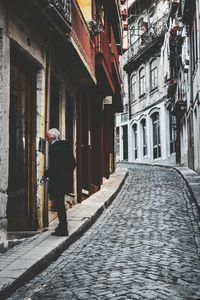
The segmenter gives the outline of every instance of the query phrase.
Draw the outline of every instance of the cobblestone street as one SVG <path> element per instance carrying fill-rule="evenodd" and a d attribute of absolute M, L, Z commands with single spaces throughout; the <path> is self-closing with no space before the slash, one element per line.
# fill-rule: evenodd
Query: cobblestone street
<path fill-rule="evenodd" d="M 190 198 L 189 190 L 181 176 L 174 169 L 140 165 L 129 165 L 129 174 L 121 190 L 111 205 L 88 231 L 43 272 L 12 295 L 9 299 L 62 299 L 71 300 L 75 299 L 96 300 L 112 299 L 117 300 L 127 299 L 190 300 L 200 300 L 200 255 L 199 242 L 200 234 L 195 206 Z"/>

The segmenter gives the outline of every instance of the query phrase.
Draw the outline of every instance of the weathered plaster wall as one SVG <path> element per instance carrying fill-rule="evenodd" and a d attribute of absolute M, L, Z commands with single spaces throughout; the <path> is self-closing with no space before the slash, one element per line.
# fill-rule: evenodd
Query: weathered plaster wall
<path fill-rule="evenodd" d="M 10 60 L 9 53 L 9 47 L 10 45 L 9 40 L 5 33 L 4 28 L 1 33 L 0 42 L 0 78 L 1 76 L 0 85 L 0 128 L 1 132 L 0 137 L 0 239 L 3 240 L 4 238 L 4 229 L 5 231 L 7 226 L 6 215 L 7 197 L 8 175 L 8 163 L 9 155 L 8 151 L 9 143 L 9 94 L 10 90 L 9 85 L 10 77 L 9 64 Z"/>
<path fill-rule="evenodd" d="M 6 11 L 2 4 L 0 4 L 0 58 L 0 74 L 1 78 L 0 83 L 0 127 L 1 131 L 0 140 L 0 239 L 4 240 L 6 236 L 5 234 L 5 230 L 7 226 L 6 214 L 7 200 L 9 156 L 9 110 L 10 88 L 10 53 L 11 41 L 15 41 L 16 46 L 18 44 L 21 49 L 23 49 L 23 54 L 27 56 L 38 64 L 39 72 L 38 70 L 37 91 L 37 137 L 43 136 L 44 119 L 44 81 L 45 74 L 44 69 L 45 65 L 46 47 L 45 43 L 42 41 L 42 37 L 16 18 L 14 14 Z M 37 154 L 37 179 L 40 176 L 39 167 L 41 159 Z M 39 196 L 37 196 L 37 208 L 40 205 Z"/>
<path fill-rule="evenodd" d="M 6 20 L 5 15 L 5 11 L 1 3 L 0 6 L 0 132 L 1 130 L 0 139 L 0 242 L 5 240 L 5 234 L 7 226 L 6 214 L 7 198 L 8 173 L 8 156 L 9 134 L 9 101 L 6 100 L 9 99 L 9 93 L 10 89 L 9 86 L 10 74 L 9 67 L 10 59 L 9 55 L 10 49 L 10 45 L 9 40 L 6 34 L 6 30 L 5 26 Z"/>

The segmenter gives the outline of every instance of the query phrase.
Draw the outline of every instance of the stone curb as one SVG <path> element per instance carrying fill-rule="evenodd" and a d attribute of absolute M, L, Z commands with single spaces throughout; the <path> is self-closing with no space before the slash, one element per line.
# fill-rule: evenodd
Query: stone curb
<path fill-rule="evenodd" d="M 119 164 L 129 165 L 127 164 L 139 165 L 150 165 L 156 167 L 169 168 L 173 169 L 178 172 L 177 173 L 181 175 L 181 176 L 184 180 L 190 192 L 194 202 L 196 205 L 197 210 L 200 216 L 200 174 L 197 173 L 193 170 L 187 167 L 181 166 L 167 165 L 163 165 L 155 163 L 156 164 L 148 163 L 141 163 L 127 162 L 123 161 L 125 162 L 120 162 L 117 164 L 121 165 Z"/>
<path fill-rule="evenodd" d="M 175 170 L 179 173 L 186 183 L 189 190 L 195 203 L 199 214 L 200 214 L 200 175 L 194 171 L 188 168 L 184 167 L 174 167 Z"/>
<path fill-rule="evenodd" d="M 107 182 L 103 184 L 101 190 L 94 194 L 92 196 L 83 201 L 80 205 L 86 201 L 90 202 L 90 198 L 94 200 L 96 196 L 100 197 L 105 195 L 105 190 L 109 188 L 109 185 L 111 185 L 111 191 L 109 196 L 105 199 L 97 210 L 89 217 L 85 217 L 81 225 L 71 234 L 65 238 L 61 237 L 62 241 L 53 249 L 44 255 L 20 274 L 17 278 L 5 277 L 0 276 L 0 299 L 5 299 L 11 295 L 15 290 L 21 286 L 27 281 L 31 279 L 47 267 L 50 263 L 58 258 L 61 253 L 65 250 L 90 228 L 102 213 L 112 202 L 121 188 L 125 180 L 128 175 L 127 169 L 121 169 L 112 174 Z M 52 235 L 49 231 L 39 234 L 39 240 L 43 236 L 44 237 L 43 241 Z M 37 246 L 33 249 L 35 250 Z M 5 270 L 1 271 L 4 272 Z"/>

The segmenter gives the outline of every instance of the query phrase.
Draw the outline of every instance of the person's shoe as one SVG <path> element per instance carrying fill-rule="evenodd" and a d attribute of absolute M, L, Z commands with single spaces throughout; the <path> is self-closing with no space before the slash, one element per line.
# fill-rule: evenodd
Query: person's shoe
<path fill-rule="evenodd" d="M 68 230 L 61 230 L 57 229 L 57 230 L 54 231 L 56 232 L 51 233 L 51 235 L 56 236 L 68 236 Z"/>
<path fill-rule="evenodd" d="M 60 232 L 67 231 L 68 233 L 68 224 L 64 225 L 60 225 L 59 223 L 58 227 L 55 228 L 55 232 L 59 232 L 62 231 Z"/>
<path fill-rule="evenodd" d="M 63 231 L 62 230 L 59 226 L 55 228 L 55 232 Z"/>

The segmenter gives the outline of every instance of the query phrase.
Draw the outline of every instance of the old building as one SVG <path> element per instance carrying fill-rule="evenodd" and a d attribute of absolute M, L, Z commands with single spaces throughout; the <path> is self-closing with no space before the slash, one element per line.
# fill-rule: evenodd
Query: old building
<path fill-rule="evenodd" d="M 39 185 L 40 178 L 48 164 L 48 146 L 45 141 L 45 133 L 48 128 L 55 127 L 61 131 L 62 137 L 68 139 L 72 144 L 77 161 L 77 165 L 72 182 L 74 193 L 67 199 L 73 204 L 79 202 L 101 188 L 104 177 L 108 178 L 110 173 L 114 171 L 114 114 L 121 109 L 121 82 L 119 60 L 121 52 L 121 29 L 120 6 L 118 2 L 114 1 L 93 0 L 89 1 L 51 0 L 34 0 L 28 1 L 0 0 L 0 73 L 1 77 L 0 88 L 0 126 L 1 130 L 0 149 L 0 223 L 1 234 L 8 226 L 8 230 L 35 230 L 45 228 L 51 219 L 49 200 L 46 188 Z"/>
<path fill-rule="evenodd" d="M 154 1 L 149 1 L 138 0 L 129 2 L 128 13 L 129 35 L 129 46 L 126 55 L 124 69 L 128 76 L 128 90 L 124 92 L 129 98 L 129 113 L 128 138 L 128 160 L 135 162 L 144 162 L 164 164 L 175 164 L 175 133 L 173 124 L 174 120 L 166 106 L 168 86 L 170 78 L 169 67 L 164 63 L 168 48 L 168 23 L 170 7 L 170 2 L 166 0 Z M 123 143 L 124 141 L 124 132 L 123 134 Z M 125 155 L 122 159 L 126 159 Z"/>
<path fill-rule="evenodd" d="M 129 99 L 128 94 L 128 75 L 123 69 L 122 71 L 122 80 L 123 86 L 122 84 L 123 96 L 123 112 L 121 113 L 116 114 L 115 123 L 115 151 L 116 161 L 128 160 L 128 149 L 129 115 L 129 107 L 128 103 Z M 129 42 L 128 19 L 128 1 L 126 0 L 122 0 L 121 3 L 122 25 L 123 32 L 122 38 L 123 50 L 123 54 L 121 59 L 122 65 L 125 65 L 127 61 L 127 50 L 129 46 Z"/>
<path fill-rule="evenodd" d="M 171 108 L 171 113 L 176 117 L 177 139 L 177 158 L 178 162 L 191 168 L 200 173 L 200 147 L 199 143 L 200 135 L 200 122 L 199 93 L 200 71 L 200 63 L 199 59 L 200 55 L 200 37 L 199 33 L 200 27 L 200 8 L 199 1 L 172 1 L 172 7 L 173 9 L 170 14 L 172 25 L 170 33 L 170 67 L 174 82 L 174 87 L 169 99 Z"/>
<path fill-rule="evenodd" d="M 128 77 L 128 84 L 124 83 L 124 112 L 117 115 L 116 122 L 116 156 L 118 160 L 126 160 L 130 161 L 185 165 L 199 173 L 200 169 L 200 113 L 199 109 L 200 55 L 200 6 L 199 1 L 175 0 L 151 1 L 133 0 L 128 2 L 128 24 L 129 48 L 123 55 L 124 67 Z M 129 119 L 127 122 L 127 112 L 129 112 Z M 125 103 L 129 103 L 128 110 Z"/>

